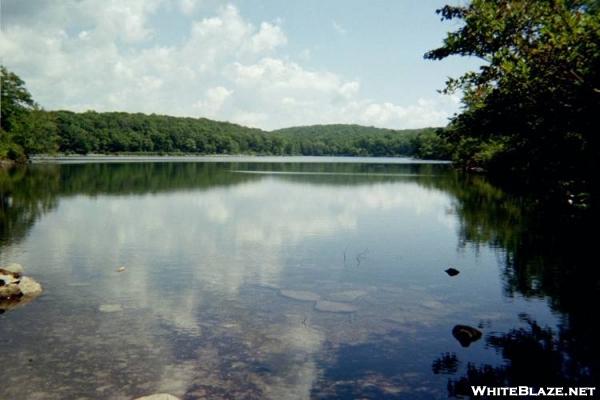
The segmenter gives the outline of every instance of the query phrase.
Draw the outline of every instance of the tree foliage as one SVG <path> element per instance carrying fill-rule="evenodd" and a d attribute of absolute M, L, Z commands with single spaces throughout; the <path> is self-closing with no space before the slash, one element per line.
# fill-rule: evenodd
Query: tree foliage
<path fill-rule="evenodd" d="M 0 158 L 5 158 L 23 161 L 27 155 L 38 153 L 52 153 L 57 149 L 58 137 L 55 123 L 52 116 L 41 109 L 35 102 L 25 86 L 25 82 L 15 74 L 7 70 L 4 66 L 0 66 L 1 88 L 0 121 Z"/>
<path fill-rule="evenodd" d="M 431 128 L 396 130 L 362 126 L 358 125 L 330 124 L 287 128 L 274 131 L 273 134 L 280 136 L 285 143 L 290 154 L 314 155 L 362 156 L 412 156 L 420 158 L 444 159 L 449 157 L 449 150 L 444 142 L 438 137 L 436 128 Z"/>
<path fill-rule="evenodd" d="M 1 128 L 6 131 L 10 131 L 14 121 L 22 117 L 35 107 L 35 103 L 30 94 L 25 87 L 24 81 L 15 74 L 7 70 L 4 66 L 0 66 L 0 85 L 1 89 L 0 124 Z"/>
<path fill-rule="evenodd" d="M 467 166 L 478 165 L 494 170 L 510 170 L 523 176 L 568 181 L 575 180 L 589 184 L 598 158 L 597 115 L 600 110 L 600 3 L 596 0 L 543 0 L 539 1 L 517 0 L 474 0 L 465 6 L 446 6 L 438 11 L 443 20 L 457 19 L 463 22 L 458 30 L 448 33 L 441 47 L 426 53 L 425 58 L 439 60 L 454 55 L 478 57 L 483 63 L 479 70 L 448 80 L 444 92 L 463 91 L 463 111 L 454 117 L 446 135 L 455 148 L 455 159 Z"/>
<path fill-rule="evenodd" d="M 32 110 L 28 112 L 24 118 L 15 119 L 11 132 L 12 136 L 12 140 L 24 150 L 26 154 L 40 154 L 53 152 L 57 149 L 58 139 L 57 127 L 53 115 L 46 112 L 36 107 Z"/>
<path fill-rule="evenodd" d="M 200 118 L 175 117 L 152 114 L 89 111 L 81 113 L 66 111 L 43 111 L 35 103 L 19 77 L 3 68 L 3 122 L 7 120 L 0 144 L 0 157 L 18 158 L 26 155 L 50 153 L 57 151 L 67 154 L 79 154 L 98 153 L 104 154 L 135 153 L 174 154 L 231 154 L 373 156 L 411 156 L 421 158 L 448 159 L 449 149 L 445 141 L 441 139 L 434 128 L 406 130 L 395 130 L 355 125 L 319 125 L 289 128 L 270 132 L 229 123 Z"/>
<path fill-rule="evenodd" d="M 289 128 L 269 132 L 225 122 L 214 121 L 202 118 L 189 118 L 114 112 L 109 113 L 57 111 L 48 113 L 56 120 L 60 141 L 60 151 L 64 153 L 103 153 L 107 154 L 122 153 L 245 154 L 274 155 L 318 155 L 357 156 L 409 156 L 440 159 L 449 157 L 448 148 L 436 133 L 436 129 L 430 128 L 411 130 L 394 130 L 354 125 L 319 125 Z"/>

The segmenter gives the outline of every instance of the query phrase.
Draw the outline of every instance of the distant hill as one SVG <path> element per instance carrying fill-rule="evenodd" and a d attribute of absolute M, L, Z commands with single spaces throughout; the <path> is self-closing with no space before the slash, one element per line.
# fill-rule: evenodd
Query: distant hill
<path fill-rule="evenodd" d="M 441 159 L 447 156 L 445 145 L 435 133 L 435 128 L 397 130 L 342 124 L 303 126 L 281 129 L 269 132 L 259 129 L 203 118 L 176 117 L 152 114 L 116 112 L 94 112 L 48 111 L 49 115 L 56 125 L 60 152 L 81 154 L 94 153 L 114 154 L 118 153 L 199 154 L 253 154 L 276 155 L 329 155 L 362 156 L 408 156 Z"/>
<path fill-rule="evenodd" d="M 411 134 L 417 134 L 422 132 L 437 129 L 435 128 L 408 129 L 398 130 L 353 124 L 323 124 L 321 125 L 313 125 L 292 127 L 275 130 L 270 132 L 287 136 L 294 135 L 301 135 L 313 137 L 326 137 L 347 136 L 370 135 L 380 135 Z"/>
<path fill-rule="evenodd" d="M 364 126 L 353 124 L 327 124 L 285 128 L 273 131 L 272 134 L 281 136 L 286 143 L 290 143 L 297 153 L 308 155 L 320 155 L 324 154 L 339 155 L 374 156 L 412 156 L 424 158 L 446 158 L 447 151 L 436 133 L 439 128 L 428 128 L 397 130 Z"/>
<path fill-rule="evenodd" d="M 121 153 L 125 152 L 166 153 L 185 153 L 220 154 L 244 152 L 270 153 L 277 150 L 272 148 L 270 141 L 262 130 L 224 122 L 201 118 L 176 117 L 163 115 L 119 112 L 98 112 L 90 111 L 82 113 L 67 111 L 50 111 L 49 113 L 56 121 L 59 139 L 59 151 L 67 153 Z"/>

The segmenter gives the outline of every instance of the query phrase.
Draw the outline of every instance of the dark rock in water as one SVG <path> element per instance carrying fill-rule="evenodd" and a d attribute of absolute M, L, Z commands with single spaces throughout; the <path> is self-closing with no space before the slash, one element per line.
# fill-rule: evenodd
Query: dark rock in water
<path fill-rule="evenodd" d="M 468 347 L 472 343 L 480 339 L 482 335 L 481 331 L 475 328 L 469 326 L 463 325 L 456 325 L 452 331 L 453 336 L 456 338 L 463 347 Z"/>
<path fill-rule="evenodd" d="M 444 271 L 448 274 L 448 275 L 452 277 L 457 275 L 461 272 L 460 271 L 452 267 L 449 268 Z"/>

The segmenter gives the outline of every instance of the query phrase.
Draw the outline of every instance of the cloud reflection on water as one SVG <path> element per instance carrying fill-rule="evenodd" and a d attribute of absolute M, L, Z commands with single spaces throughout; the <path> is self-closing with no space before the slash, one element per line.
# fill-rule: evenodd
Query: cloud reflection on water
<path fill-rule="evenodd" d="M 107 375 L 92 377 L 99 381 L 115 381 L 115 374 L 132 374 L 130 383 L 105 389 L 116 397 L 143 391 L 168 391 L 178 395 L 206 392 L 214 397 L 244 391 L 272 399 L 306 399 L 321 378 L 326 347 L 334 350 L 342 344 L 366 342 L 373 335 L 395 331 L 404 334 L 406 356 L 411 354 L 410 346 L 421 341 L 425 331 L 473 306 L 461 300 L 447 301 L 443 283 L 434 291 L 415 284 L 438 274 L 429 267 L 440 264 L 445 255 L 456 256 L 457 217 L 446 211 L 452 207 L 452 196 L 404 178 L 391 182 L 355 185 L 314 185 L 267 176 L 261 179 L 226 187 L 124 196 L 120 195 L 76 196 L 61 199 L 58 208 L 40 218 L 23 244 L 3 248 L 3 257 L 18 259 L 48 284 L 50 304 L 71 309 L 78 317 L 64 318 L 59 314 L 70 310 L 58 309 L 47 323 L 58 350 L 67 346 L 87 352 L 84 365 L 102 365 Z M 277 295 L 277 287 L 313 291 L 324 297 L 345 290 L 364 290 L 367 296 L 356 300 L 360 310 L 353 316 L 314 312 L 311 304 L 287 300 Z M 44 361 L 47 367 L 31 372 L 40 380 L 53 379 L 55 385 L 68 386 L 66 377 L 54 375 L 50 366 L 60 355 L 50 351 Z M 123 313 L 99 314 L 100 304 L 122 304 Z M 371 251 L 361 270 L 354 264 L 353 256 L 368 247 Z M 342 263 L 344 249 L 348 250 L 349 265 Z M 88 335 L 91 328 L 111 335 Z M 121 265 L 127 268 L 122 274 L 114 271 Z M 464 266 L 475 263 L 469 254 Z M 472 292 L 471 297 L 488 295 L 482 293 Z"/>

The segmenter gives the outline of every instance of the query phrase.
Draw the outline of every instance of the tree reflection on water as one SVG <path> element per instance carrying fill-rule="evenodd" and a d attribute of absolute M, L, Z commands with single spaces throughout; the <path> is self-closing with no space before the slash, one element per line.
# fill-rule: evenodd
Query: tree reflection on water
<path fill-rule="evenodd" d="M 505 295 L 509 297 L 542 298 L 547 300 L 551 308 L 561 316 L 561 324 L 555 329 L 540 325 L 528 315 L 519 316 L 524 325 L 504 333 L 490 333 L 485 338 L 487 347 L 501 355 L 505 362 L 502 366 L 468 364 L 464 375 L 448 379 L 448 395 L 453 396 L 472 396 L 470 385 L 503 386 L 589 386 L 600 382 L 600 347 L 598 343 L 598 320 L 594 315 L 600 288 L 600 273 L 597 266 L 593 232 L 595 216 L 592 211 L 583 212 L 570 208 L 568 203 L 556 204 L 553 199 L 540 196 L 536 198 L 512 196 L 493 186 L 481 177 L 470 177 L 471 185 L 459 186 L 450 185 L 446 188 L 456 196 L 455 211 L 460 219 L 462 246 L 494 246 L 503 257 L 502 272 Z M 433 361 L 433 373 L 457 373 L 440 368 L 451 360 L 456 363 L 461 361 L 445 353 Z"/>
<path fill-rule="evenodd" d="M 600 275 L 595 258 L 594 215 L 571 210 L 566 204 L 557 205 L 543 196 L 529 197 L 512 195 L 479 176 L 462 176 L 451 171 L 437 177 L 428 165 L 407 165 L 394 172 L 421 185 L 446 192 L 454 198 L 452 213 L 457 215 L 460 232 L 460 246 L 491 247 L 496 249 L 500 257 L 505 297 L 545 298 L 553 311 L 562 317 L 559 327 L 541 326 L 532 316 L 520 315 L 522 325 L 505 332 L 486 333 L 484 338 L 487 349 L 502 356 L 504 365 L 464 363 L 456 353 L 443 353 L 432 362 L 432 373 L 448 376 L 448 396 L 471 396 L 470 385 L 505 386 L 588 386 L 600 381 L 600 347 L 598 343 L 598 322 L 594 310 L 600 291 Z M 0 249 L 22 240 L 40 217 L 58 206 L 61 197 L 83 194 L 88 196 L 154 193 L 177 190 L 207 190 L 214 187 L 236 185 L 269 177 L 268 173 L 276 172 L 279 179 L 311 184 L 350 185 L 392 181 L 397 178 L 381 165 L 339 164 L 254 164 L 234 163 L 223 165 L 208 163 L 149 163 L 135 164 L 38 165 L 8 170 L 0 169 Z M 235 174 L 233 170 L 255 170 L 253 174 Z M 284 174 L 300 170 L 311 174 Z"/>

